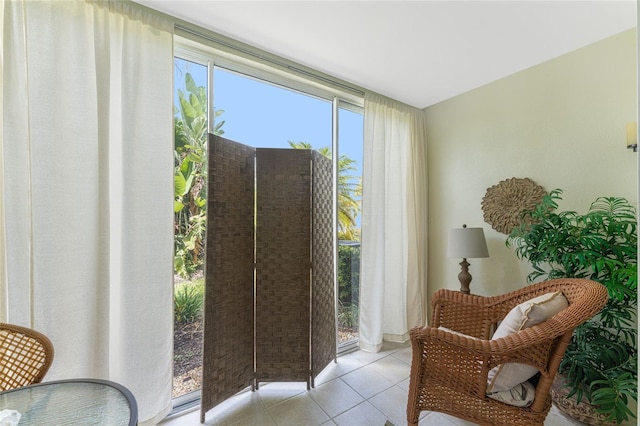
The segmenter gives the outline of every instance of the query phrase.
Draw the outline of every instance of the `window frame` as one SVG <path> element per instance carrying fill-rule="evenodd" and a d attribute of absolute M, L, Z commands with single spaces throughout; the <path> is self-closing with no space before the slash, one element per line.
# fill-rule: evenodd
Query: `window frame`
<path fill-rule="evenodd" d="M 256 60 L 234 52 L 234 48 L 219 46 L 201 36 L 190 33 L 185 37 L 179 34 L 186 32 L 177 30 L 174 36 L 174 50 L 173 57 L 196 63 L 207 67 L 207 88 L 208 132 L 212 134 L 215 124 L 214 98 L 215 93 L 214 68 L 218 67 L 264 83 L 273 85 L 332 103 L 332 156 L 334 181 L 333 186 L 334 244 L 334 280 L 336 312 L 336 332 L 338 328 L 337 308 L 338 300 L 338 225 L 337 221 L 338 195 L 337 179 L 338 173 L 339 143 L 338 121 L 339 109 L 344 109 L 361 114 L 364 114 L 364 93 L 357 89 L 343 90 L 336 87 L 336 83 L 327 79 L 327 84 L 318 80 L 318 75 L 308 73 L 300 67 L 291 66 L 284 68 L 281 64 L 271 63 L 268 59 Z M 173 398 L 173 413 L 195 406 L 200 395 L 200 390 Z M 337 353 L 341 355 L 357 349 L 357 339 L 341 344 L 337 341 Z"/>

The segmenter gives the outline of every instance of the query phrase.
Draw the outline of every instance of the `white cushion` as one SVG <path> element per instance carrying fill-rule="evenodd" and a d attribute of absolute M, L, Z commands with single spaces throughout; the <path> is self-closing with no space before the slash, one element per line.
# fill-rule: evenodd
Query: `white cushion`
<path fill-rule="evenodd" d="M 511 310 L 500 324 L 491 340 L 502 338 L 526 328 L 543 322 L 568 307 L 568 302 L 561 292 L 551 292 L 522 303 Z M 506 363 L 493 368 L 488 374 L 488 393 L 493 392 L 507 391 L 535 375 L 539 371 L 534 367 L 529 365 L 517 363 Z"/>
<path fill-rule="evenodd" d="M 491 398 L 516 407 L 527 407 L 533 402 L 535 395 L 535 387 L 527 381 L 525 381 L 508 390 L 496 392 L 487 393 L 487 396 Z"/>
<path fill-rule="evenodd" d="M 535 396 L 535 387 L 527 381 L 522 382 L 524 383 L 519 383 L 515 386 L 507 390 L 500 391 L 488 392 L 487 396 L 491 398 L 510 405 L 518 407 L 527 407 L 532 403 Z M 474 339 L 475 340 L 480 340 L 476 338 L 441 326 L 438 329 L 460 336 Z"/>

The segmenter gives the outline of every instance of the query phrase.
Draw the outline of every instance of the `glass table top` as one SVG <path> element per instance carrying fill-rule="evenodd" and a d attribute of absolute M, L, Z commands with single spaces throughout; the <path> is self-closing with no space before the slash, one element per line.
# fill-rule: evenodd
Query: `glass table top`
<path fill-rule="evenodd" d="M 0 393 L 0 410 L 16 410 L 22 415 L 18 426 L 29 425 L 72 425 L 76 426 L 85 425 L 133 425 L 137 423 L 137 407 L 132 395 L 126 388 L 112 382 L 97 380 L 88 379 L 84 380 L 69 380 L 45 383 L 29 386 Z"/>

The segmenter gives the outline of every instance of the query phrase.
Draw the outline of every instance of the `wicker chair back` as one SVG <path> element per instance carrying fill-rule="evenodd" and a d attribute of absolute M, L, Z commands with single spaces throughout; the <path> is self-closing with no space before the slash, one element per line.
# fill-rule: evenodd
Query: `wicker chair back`
<path fill-rule="evenodd" d="M 438 290 L 432 298 L 433 316 L 431 326 L 413 328 L 410 333 L 413 351 L 407 412 L 408 425 L 417 425 L 420 412 L 425 410 L 442 412 L 480 424 L 495 425 L 542 425 L 551 407 L 550 388 L 575 328 L 599 312 L 609 299 L 604 285 L 589 280 L 563 278 L 541 282 L 501 296 L 491 297 L 464 294 L 450 290 Z M 534 401 L 529 407 L 517 407 L 486 397 L 488 371 L 507 362 L 524 363 L 539 369 Z M 491 335 L 500 321 L 517 305 L 538 296 L 560 290 L 569 303 L 568 307 L 546 321 L 503 338 L 491 340 Z M 451 333 L 438 327 L 442 327 L 462 334 Z"/>
<path fill-rule="evenodd" d="M 34 330 L 20 326 L 0 322 L 0 391 L 4 391 L 41 382 L 51 365 L 54 357 L 54 349 L 50 340 L 43 334 Z"/>

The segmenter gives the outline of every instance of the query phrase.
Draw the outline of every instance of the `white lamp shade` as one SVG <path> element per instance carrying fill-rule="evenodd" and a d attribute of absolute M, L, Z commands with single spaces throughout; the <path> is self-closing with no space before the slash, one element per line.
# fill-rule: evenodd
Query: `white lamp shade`
<path fill-rule="evenodd" d="M 488 250 L 483 230 L 483 228 L 454 228 L 449 231 L 448 248 L 448 257 L 461 258 L 484 258 L 489 257 Z"/>

